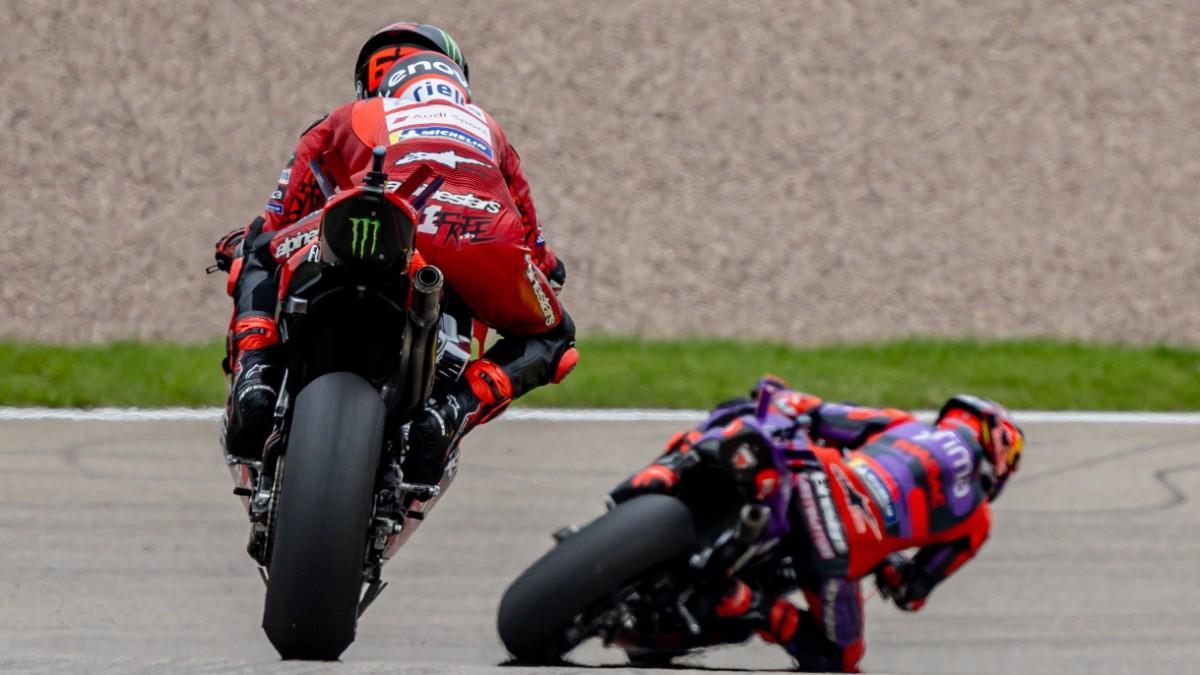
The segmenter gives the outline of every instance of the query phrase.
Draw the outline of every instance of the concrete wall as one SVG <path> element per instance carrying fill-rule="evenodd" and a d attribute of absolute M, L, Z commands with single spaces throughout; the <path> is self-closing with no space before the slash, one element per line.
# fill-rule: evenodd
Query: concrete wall
<path fill-rule="evenodd" d="M 219 334 L 229 313 L 221 279 L 203 277 L 213 238 L 259 212 L 298 133 L 318 115 L 352 97 L 352 61 L 362 40 L 380 24 L 409 18 L 437 22 L 454 33 L 471 59 L 477 101 L 501 120 L 525 159 L 549 239 L 571 266 L 566 301 L 584 331 L 761 336 L 803 343 L 910 335 L 1048 335 L 1107 340 L 1200 342 L 1200 4 L 1188 1 L 824 2 L 681 0 L 581 2 L 507 1 L 368 3 L 0 0 L 6 22 L 0 46 L 0 117 L 4 154 L 0 167 L 0 335 L 57 340 L 97 340 L 121 337 L 206 339 Z"/>

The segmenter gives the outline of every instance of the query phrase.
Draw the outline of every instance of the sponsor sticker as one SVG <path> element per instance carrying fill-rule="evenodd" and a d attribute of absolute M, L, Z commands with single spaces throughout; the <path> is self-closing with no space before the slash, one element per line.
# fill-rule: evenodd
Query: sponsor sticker
<path fill-rule="evenodd" d="M 438 126 L 412 128 L 390 133 L 389 140 L 390 144 L 396 144 L 405 139 L 420 138 L 443 138 L 466 145 L 480 152 L 490 159 L 493 158 L 494 154 L 490 145 L 476 137 L 454 128 Z"/>
<path fill-rule="evenodd" d="M 386 89 L 394 90 L 407 80 L 416 76 L 432 74 L 450 77 L 465 88 L 469 86 L 457 67 L 451 63 L 439 57 L 415 59 L 406 63 L 402 62 L 394 65 L 386 82 Z"/>
<path fill-rule="evenodd" d="M 882 534 L 877 521 L 871 509 L 868 497 L 857 488 L 838 464 L 832 464 L 831 472 L 840 484 L 848 502 L 850 513 L 856 532 L 864 535 L 869 528 L 876 539 L 882 539 Z"/>
<path fill-rule="evenodd" d="M 453 169 L 457 169 L 459 164 L 485 166 L 492 166 L 486 162 L 458 155 L 453 150 L 441 152 L 412 152 L 397 160 L 394 165 L 399 166 L 412 163 L 429 162 L 438 163 Z"/>
<path fill-rule="evenodd" d="M 444 99 L 459 105 L 464 105 L 468 104 L 462 90 L 447 83 L 434 80 L 427 80 L 413 83 L 400 93 L 392 95 L 397 98 L 414 100 L 418 102 L 425 102 L 438 99 Z"/>
<path fill-rule="evenodd" d="M 809 476 L 816 495 L 820 512 L 833 547 L 838 554 L 845 555 L 848 551 L 848 542 L 834 503 L 825 473 L 814 472 Z"/>
<path fill-rule="evenodd" d="M 267 202 L 265 207 L 267 211 L 280 215 L 284 213 L 284 208 L 283 204 L 274 200 L 272 200 Z"/>
<path fill-rule="evenodd" d="M 889 529 L 898 523 L 898 516 L 891 492 L 886 483 L 866 462 L 859 459 L 851 461 L 850 466 L 859 476 L 878 505 L 884 517 L 885 524 Z"/>
<path fill-rule="evenodd" d="M 425 207 L 422 213 L 423 217 L 416 233 L 434 235 L 443 232 L 442 244 L 453 240 L 457 247 L 458 241 L 467 241 L 477 243 L 490 242 L 493 238 L 484 236 L 484 228 L 494 220 L 490 216 L 476 215 L 455 210 L 449 210 L 437 205 Z"/>
<path fill-rule="evenodd" d="M 807 480 L 801 480 L 797 483 L 802 509 L 811 538 L 819 556 L 827 561 L 834 558 L 835 554 L 822 526 L 820 517 L 811 486 Z"/>
<path fill-rule="evenodd" d="M 432 103 L 408 107 L 389 114 L 385 118 L 389 131 L 409 127 L 429 125 L 440 125 L 456 127 L 488 141 L 491 141 L 491 133 L 485 121 L 468 108 L 452 105 Z"/>
<path fill-rule="evenodd" d="M 274 256 L 276 260 L 281 261 L 285 260 L 290 257 L 293 253 L 302 248 L 317 237 L 320 229 L 314 228 L 307 231 L 297 233 L 284 239 L 276 245 Z"/>
<path fill-rule="evenodd" d="M 959 434 L 951 429 L 927 430 L 913 436 L 913 440 L 918 444 L 929 449 L 935 459 L 932 463 L 941 466 L 948 466 L 953 473 L 952 483 L 949 490 L 949 505 L 954 515 L 964 515 L 974 506 L 973 489 L 976 463 L 971 450 L 967 448 Z"/>
<path fill-rule="evenodd" d="M 953 496 L 960 499 L 969 495 L 971 487 L 971 480 L 974 467 L 970 450 L 964 445 L 960 436 L 952 430 L 938 430 L 921 433 L 913 438 L 919 443 L 929 443 L 935 445 L 949 460 L 950 464 L 954 471 L 954 480 L 951 490 Z"/>
<path fill-rule="evenodd" d="M 492 214 L 497 214 L 501 211 L 501 206 L 499 202 L 492 200 L 485 200 L 478 197 L 472 193 L 462 194 L 457 194 L 442 190 L 440 190 L 431 197 L 431 200 L 482 211 Z"/>
<path fill-rule="evenodd" d="M 556 318 L 552 305 L 542 285 L 539 281 L 539 276 L 530 256 L 526 253 L 525 258 L 527 268 L 526 275 L 531 285 L 540 309 L 544 317 L 545 326 L 553 326 Z"/>
<path fill-rule="evenodd" d="M 468 107 L 449 104 L 413 104 L 397 99 L 385 99 L 384 108 L 386 126 L 391 144 L 396 144 L 407 138 L 443 138 L 467 145 L 478 150 L 489 158 L 493 158 L 491 130 L 481 114 Z"/>
<path fill-rule="evenodd" d="M 473 193 L 462 194 L 454 193 L 444 190 L 440 190 L 431 195 L 430 200 L 481 211 L 494 215 L 500 213 L 502 207 L 498 201 L 482 199 Z M 395 192 L 403 184 L 399 181 L 386 181 L 385 190 L 389 192 Z M 421 185 L 413 194 L 423 193 L 427 185 Z"/>
<path fill-rule="evenodd" d="M 360 258 L 364 258 L 368 255 L 373 255 L 377 248 L 379 232 L 381 227 L 381 220 L 366 218 L 349 218 L 352 229 L 352 243 L 351 250 L 352 254 Z"/>

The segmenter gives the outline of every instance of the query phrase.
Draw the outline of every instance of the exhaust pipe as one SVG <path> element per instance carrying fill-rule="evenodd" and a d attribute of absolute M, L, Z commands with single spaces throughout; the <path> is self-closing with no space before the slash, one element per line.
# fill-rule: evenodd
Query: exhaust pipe
<path fill-rule="evenodd" d="M 693 558 L 691 563 L 694 567 L 720 571 L 727 574 L 735 573 L 748 559 L 751 549 L 758 541 L 768 524 L 771 511 L 768 506 L 757 504 L 747 504 L 741 509 L 738 521 L 732 529 L 726 531 L 711 548 Z"/>
<path fill-rule="evenodd" d="M 435 321 L 438 317 L 444 280 L 443 274 L 437 266 L 425 265 L 414 273 L 412 282 L 414 294 L 413 305 L 410 311 L 410 317 L 422 325 Z"/>
<path fill-rule="evenodd" d="M 412 304 L 408 312 L 406 331 L 407 336 L 406 353 L 402 369 L 403 379 L 398 409 L 406 411 L 423 404 L 430 394 L 435 371 L 436 345 L 444 279 L 442 272 L 436 266 L 428 265 L 417 270 L 412 276 Z"/>

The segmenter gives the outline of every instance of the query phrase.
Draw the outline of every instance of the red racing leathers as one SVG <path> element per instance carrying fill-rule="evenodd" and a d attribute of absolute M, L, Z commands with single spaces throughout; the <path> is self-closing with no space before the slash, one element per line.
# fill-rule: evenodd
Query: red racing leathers
<path fill-rule="evenodd" d="M 231 351 L 269 346 L 276 340 L 272 318 L 276 302 L 275 269 L 292 253 L 315 238 L 324 197 L 321 179 L 345 186 L 359 183 L 369 166 L 372 147 L 387 146 L 385 171 L 395 186 L 424 163 L 445 181 L 427 201 L 417 224 L 417 248 L 425 261 L 442 269 L 448 288 L 468 306 L 474 316 L 506 337 L 529 339 L 500 340 L 477 366 L 496 365 L 502 371 L 484 375 L 493 385 L 472 381 L 472 388 L 485 404 L 502 406 L 531 388 L 563 378 L 573 364 L 573 327 L 546 277 L 559 264 L 542 237 L 528 185 L 517 154 L 498 125 L 484 110 L 456 99 L 369 98 L 341 106 L 305 131 L 262 216 L 247 228 L 242 265 L 235 289 L 236 318 L 231 337 Z M 475 422 L 483 421 L 499 410 L 483 411 Z"/>
<path fill-rule="evenodd" d="M 786 648 L 802 669 L 855 671 L 864 652 L 864 619 L 859 580 L 874 573 L 882 592 L 904 610 L 918 610 L 934 587 L 974 556 L 989 534 L 990 508 L 978 474 L 984 451 L 978 439 L 958 425 L 945 429 L 917 421 L 909 412 L 828 403 L 808 394 L 781 389 L 772 396 L 771 413 L 811 422 L 794 427 L 796 448 L 812 452 L 807 465 L 795 467 L 789 517 L 793 527 L 783 543 L 791 548 L 794 575 L 807 600 L 806 612 L 783 598 L 764 597 L 740 581 L 726 591 L 716 607 L 717 616 L 727 618 L 758 612 L 763 616 L 759 635 Z M 677 482 L 677 458 L 711 429 L 739 424 L 738 416 L 755 414 L 753 404 L 742 399 L 721 405 L 697 430 L 676 436 L 658 462 L 638 473 L 612 493 L 619 501 L 643 491 L 669 491 Z M 911 559 L 900 553 L 912 548 L 919 549 Z"/>
<path fill-rule="evenodd" d="M 984 451 L 978 439 L 955 429 L 940 429 L 915 420 L 910 414 L 892 409 L 883 410 L 822 403 L 809 407 L 811 437 L 824 445 L 811 448 L 823 470 L 795 474 L 796 499 L 792 508 L 803 524 L 809 545 L 800 562 L 807 580 L 805 595 L 813 621 L 841 653 L 843 669 L 854 670 L 864 651 L 862 599 L 858 580 L 876 571 L 881 589 L 904 610 L 919 610 L 932 589 L 973 556 L 989 535 L 990 508 L 978 475 Z M 772 637 L 783 643 L 792 637 L 780 631 L 790 608 L 777 604 L 772 611 Z M 911 548 L 920 549 L 911 560 L 897 554 Z M 833 518 L 828 506 L 832 503 L 838 517 Z"/>
<path fill-rule="evenodd" d="M 450 287 L 467 302 L 480 320 L 502 333 L 525 334 L 543 332 L 561 320 L 561 308 L 543 277 L 555 268 L 556 257 L 542 239 L 536 213 L 518 156 L 499 126 L 480 108 L 437 99 L 423 103 L 398 99 L 371 98 L 341 106 L 306 130 L 284 170 L 262 217 L 248 228 L 246 242 L 256 240 L 261 233 L 280 232 L 270 241 L 271 259 L 277 264 L 313 237 L 318 220 L 295 224 L 324 205 L 324 196 L 311 166 L 315 162 L 335 183 L 357 183 L 369 165 L 373 146 L 390 146 L 386 165 L 390 180 L 401 181 L 424 162 L 446 181 L 426 205 L 418 230 L 418 249 L 426 261 L 443 269 Z M 461 126 L 471 126 L 468 145 L 444 136 L 403 136 L 404 132 L 427 120 L 444 120 L 442 128 L 455 132 Z M 238 316 L 249 313 L 270 314 L 274 312 L 274 294 L 239 296 Z M 527 254 L 541 274 L 531 281 L 524 262 Z M 242 269 L 242 283 L 255 283 L 244 278 L 252 270 Z"/>

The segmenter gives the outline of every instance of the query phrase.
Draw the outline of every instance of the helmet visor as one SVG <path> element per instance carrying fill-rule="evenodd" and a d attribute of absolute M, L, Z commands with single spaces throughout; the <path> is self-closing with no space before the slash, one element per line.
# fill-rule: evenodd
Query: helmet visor
<path fill-rule="evenodd" d="M 992 442 L 996 458 L 996 466 L 995 470 L 998 477 L 1002 476 L 1015 469 L 1019 461 L 1023 448 L 1023 435 L 1012 423 L 1002 419 L 996 423 L 991 430 Z"/>

